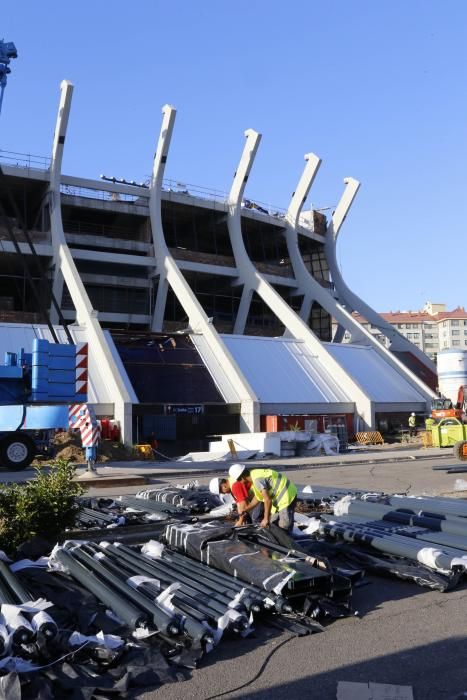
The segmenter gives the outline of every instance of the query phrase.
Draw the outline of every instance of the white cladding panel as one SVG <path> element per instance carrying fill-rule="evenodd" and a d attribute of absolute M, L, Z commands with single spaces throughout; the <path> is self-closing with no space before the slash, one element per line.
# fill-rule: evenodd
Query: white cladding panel
<path fill-rule="evenodd" d="M 437 361 L 439 388 L 442 395 L 450 399 L 453 403 L 457 402 L 458 391 L 460 386 L 467 385 L 467 350 L 448 349 L 439 352 L 437 356 Z"/>
<path fill-rule="evenodd" d="M 44 339 L 54 342 L 50 331 L 47 325 L 39 325 L 8 323 L 0 323 L 0 363 L 3 364 L 5 352 L 14 352 L 19 353 L 22 347 L 29 354 L 32 350 L 33 340 L 37 338 Z M 88 401 L 93 404 L 114 404 L 114 398 L 110 389 L 104 382 L 100 371 L 93 358 L 92 348 L 90 345 L 88 361 Z M 116 349 L 112 338 L 109 333 L 105 331 L 106 339 L 109 345 L 112 355 L 125 383 L 128 392 L 133 403 L 139 403 Z M 70 324 L 69 329 L 74 342 L 87 342 L 86 328 Z M 67 344 L 68 342 L 64 329 L 58 325 L 55 330 L 61 343 Z"/>
<path fill-rule="evenodd" d="M 303 342 L 284 338 L 270 338 L 234 335 L 222 335 L 222 339 L 261 403 L 328 403 L 353 401 L 336 383 L 320 360 L 309 351 Z"/>
<path fill-rule="evenodd" d="M 372 401 L 380 403 L 426 402 L 425 397 L 412 386 L 396 369 L 392 367 L 371 347 L 346 344 L 338 344 L 326 343 L 326 347 L 333 356 L 347 372 L 357 382 Z"/>

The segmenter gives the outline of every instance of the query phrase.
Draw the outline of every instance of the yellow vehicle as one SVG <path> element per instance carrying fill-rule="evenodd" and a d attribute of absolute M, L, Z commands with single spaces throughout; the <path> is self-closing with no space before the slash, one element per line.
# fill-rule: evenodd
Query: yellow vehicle
<path fill-rule="evenodd" d="M 432 443 L 433 446 L 442 447 L 447 447 L 452 446 L 454 455 L 459 461 L 467 461 L 467 425 L 459 419 L 450 417 L 443 419 L 431 427 Z"/>

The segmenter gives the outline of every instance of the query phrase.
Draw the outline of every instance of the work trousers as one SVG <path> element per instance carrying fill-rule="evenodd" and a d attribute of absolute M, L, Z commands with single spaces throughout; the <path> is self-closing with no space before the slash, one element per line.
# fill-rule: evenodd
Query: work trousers
<path fill-rule="evenodd" d="M 294 523 L 294 515 L 297 502 L 297 498 L 295 498 L 289 506 L 273 514 L 270 518 L 270 522 L 278 525 L 282 529 L 290 533 L 292 531 Z"/>

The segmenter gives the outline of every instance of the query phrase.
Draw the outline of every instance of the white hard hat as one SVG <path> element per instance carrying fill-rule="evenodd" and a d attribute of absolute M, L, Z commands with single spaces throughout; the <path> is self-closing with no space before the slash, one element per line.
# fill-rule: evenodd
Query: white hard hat
<path fill-rule="evenodd" d="M 233 464 L 229 469 L 229 477 L 230 477 L 232 481 L 237 481 L 245 469 L 244 465 L 238 464 Z"/>
<path fill-rule="evenodd" d="M 215 477 L 210 480 L 209 485 L 209 491 L 214 494 L 219 495 L 220 493 L 220 485 L 223 480 L 224 479 L 217 477 Z"/>
<path fill-rule="evenodd" d="M 416 415 L 415 412 L 412 412 L 411 415 L 414 416 Z"/>

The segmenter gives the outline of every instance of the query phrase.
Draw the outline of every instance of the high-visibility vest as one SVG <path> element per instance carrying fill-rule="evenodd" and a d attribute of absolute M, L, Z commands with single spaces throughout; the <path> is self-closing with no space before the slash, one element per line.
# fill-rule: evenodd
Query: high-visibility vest
<path fill-rule="evenodd" d="M 409 427 L 415 427 L 416 423 L 416 417 L 414 416 L 410 416 L 408 422 Z"/>
<path fill-rule="evenodd" d="M 297 490 L 295 485 L 283 474 L 270 469 L 255 469 L 250 472 L 250 477 L 252 481 L 252 490 L 256 498 L 260 501 L 264 501 L 263 493 L 255 486 L 255 480 L 262 479 L 268 479 L 270 484 L 268 492 L 272 501 L 271 513 L 275 513 L 288 507 L 297 496 Z"/>

